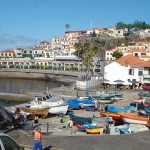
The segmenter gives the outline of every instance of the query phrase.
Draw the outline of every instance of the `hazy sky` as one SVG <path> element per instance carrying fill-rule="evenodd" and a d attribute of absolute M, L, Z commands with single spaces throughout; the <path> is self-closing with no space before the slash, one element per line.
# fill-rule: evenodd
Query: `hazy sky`
<path fill-rule="evenodd" d="M 47 40 L 45 41 L 51 41 L 52 37 L 57 36 L 63 36 L 66 30 L 65 25 L 68 24 L 70 25 L 70 30 L 87 30 L 91 28 L 91 19 L 92 21 L 92 27 L 105 27 L 114 26 L 117 22 L 121 21 L 125 23 L 133 23 L 135 20 L 144 21 L 150 25 L 150 0 L 0 0 L 0 50 L 13 49 L 17 46 L 24 46 L 37 45 L 39 41 Z"/>

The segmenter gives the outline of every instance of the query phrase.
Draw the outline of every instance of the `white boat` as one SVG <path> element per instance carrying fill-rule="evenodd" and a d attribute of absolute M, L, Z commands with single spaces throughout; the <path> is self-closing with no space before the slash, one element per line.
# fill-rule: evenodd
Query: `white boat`
<path fill-rule="evenodd" d="M 119 114 L 121 117 L 124 123 L 131 124 L 140 124 L 148 126 L 150 126 L 149 119 L 149 117 L 144 117 L 146 116 L 139 115 L 135 113 L 125 112 L 119 112 Z"/>
<path fill-rule="evenodd" d="M 68 104 L 64 102 L 64 100 L 59 96 L 52 96 L 49 94 L 46 95 L 41 97 L 36 97 L 36 100 L 32 101 L 30 107 L 35 108 L 45 108 L 49 107 L 50 109 L 49 108 L 49 113 L 54 114 L 64 114 L 62 115 L 66 114 L 66 113 L 68 109 Z"/>

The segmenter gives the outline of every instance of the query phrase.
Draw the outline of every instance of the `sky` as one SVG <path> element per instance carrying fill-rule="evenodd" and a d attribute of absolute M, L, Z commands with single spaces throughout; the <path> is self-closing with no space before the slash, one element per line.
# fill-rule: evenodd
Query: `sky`
<path fill-rule="evenodd" d="M 150 10 L 149 8 L 150 4 L 150 0 L 0 0 L 0 51 L 8 49 L 13 49 L 18 46 L 27 47 L 27 46 L 36 45 L 41 41 L 47 41 L 51 42 L 52 38 L 58 36 L 63 36 L 66 30 L 65 25 L 67 24 L 71 25 L 69 30 L 88 30 L 92 27 L 100 27 L 104 28 L 112 26 L 115 26 L 117 22 L 132 23 L 136 20 L 140 21 L 144 21 L 150 25 Z"/>

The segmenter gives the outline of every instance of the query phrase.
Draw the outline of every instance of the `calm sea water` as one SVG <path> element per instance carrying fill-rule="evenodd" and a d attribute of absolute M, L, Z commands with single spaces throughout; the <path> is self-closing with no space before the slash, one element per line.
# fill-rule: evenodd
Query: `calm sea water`
<path fill-rule="evenodd" d="M 0 79 L 0 93 L 12 93 L 19 94 L 21 91 L 21 89 L 33 90 L 42 91 L 46 91 L 48 86 L 48 89 L 59 87 L 63 85 L 68 85 L 68 84 L 63 82 L 57 81 L 50 81 L 34 80 L 18 79 Z"/>
<path fill-rule="evenodd" d="M 48 89 L 55 88 L 62 86 L 62 85 L 66 86 L 70 85 L 68 83 L 57 81 L 50 81 L 34 80 L 18 79 L 0 79 L 0 93 L 9 93 L 20 94 L 22 89 L 29 90 L 44 91 L 48 90 L 47 89 L 48 86 Z M 7 103 L 1 100 L 0 101 L 0 106 L 2 106 L 2 104 L 7 105 Z"/>

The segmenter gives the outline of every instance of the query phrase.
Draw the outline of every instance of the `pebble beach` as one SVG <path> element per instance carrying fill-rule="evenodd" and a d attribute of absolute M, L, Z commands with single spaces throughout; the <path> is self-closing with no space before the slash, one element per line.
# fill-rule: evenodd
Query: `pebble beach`
<path fill-rule="evenodd" d="M 100 149 L 105 150 L 114 149 L 114 148 L 118 150 L 123 149 L 125 149 L 121 147 L 120 141 L 121 142 L 126 145 L 128 150 L 133 149 L 136 147 L 136 150 L 142 150 L 137 146 L 133 146 L 133 143 L 137 145 L 140 144 L 140 148 L 144 149 L 149 146 L 150 146 L 149 142 L 145 142 L 148 140 L 148 136 L 146 135 L 150 135 L 149 131 L 142 132 L 141 134 L 139 133 L 135 133 L 127 135 L 90 135 L 84 134 L 80 132 L 75 132 L 75 134 L 71 134 L 71 131 L 66 129 L 64 123 L 63 125 L 60 121 L 61 118 L 57 116 L 48 116 L 47 118 L 43 119 L 39 118 L 39 125 L 41 126 L 43 135 L 43 144 L 45 148 L 45 150 L 53 149 L 58 150 L 78 150 L 87 149 L 96 150 Z M 24 129 L 10 130 L 10 131 L 6 133 L 10 135 L 16 140 L 21 144 L 31 149 L 32 149 L 33 143 L 33 135 L 34 127 L 36 126 L 33 121 L 28 122 L 29 126 L 28 127 L 24 127 Z M 128 90 L 123 90 L 121 91 L 123 95 L 122 99 L 117 102 L 116 102 L 112 105 L 114 105 L 118 107 L 124 107 L 125 105 L 129 105 L 133 100 L 138 99 L 138 93 L 142 91 Z M 85 96 L 85 91 L 80 90 L 76 90 L 70 87 L 62 87 L 55 89 L 51 89 L 47 92 L 52 93 L 53 93 L 65 95 L 76 96 L 76 95 L 78 91 L 79 96 Z M 97 111 L 93 112 L 82 110 L 74 110 L 74 114 L 79 116 L 88 117 L 92 117 L 93 115 L 97 116 L 101 115 Z M 29 92 L 31 93 L 27 93 L 26 92 L 27 96 L 31 97 L 37 93 L 35 92 Z M 113 136 L 114 143 L 119 143 L 117 147 L 111 142 L 112 136 Z M 89 94 L 95 92 L 93 91 L 97 91 L 93 89 L 89 89 Z M 138 137 L 145 138 L 144 142 Z M 86 143 L 90 142 L 88 141 L 92 141 L 90 145 Z M 143 142 L 148 144 L 144 145 L 142 144 Z M 66 119 L 70 118 L 66 115 Z M 132 140 L 129 142 L 130 137 Z M 76 131 L 76 128 L 73 129 Z M 107 89 L 110 90 L 112 89 Z M 82 144 L 81 142 L 82 139 Z"/>

